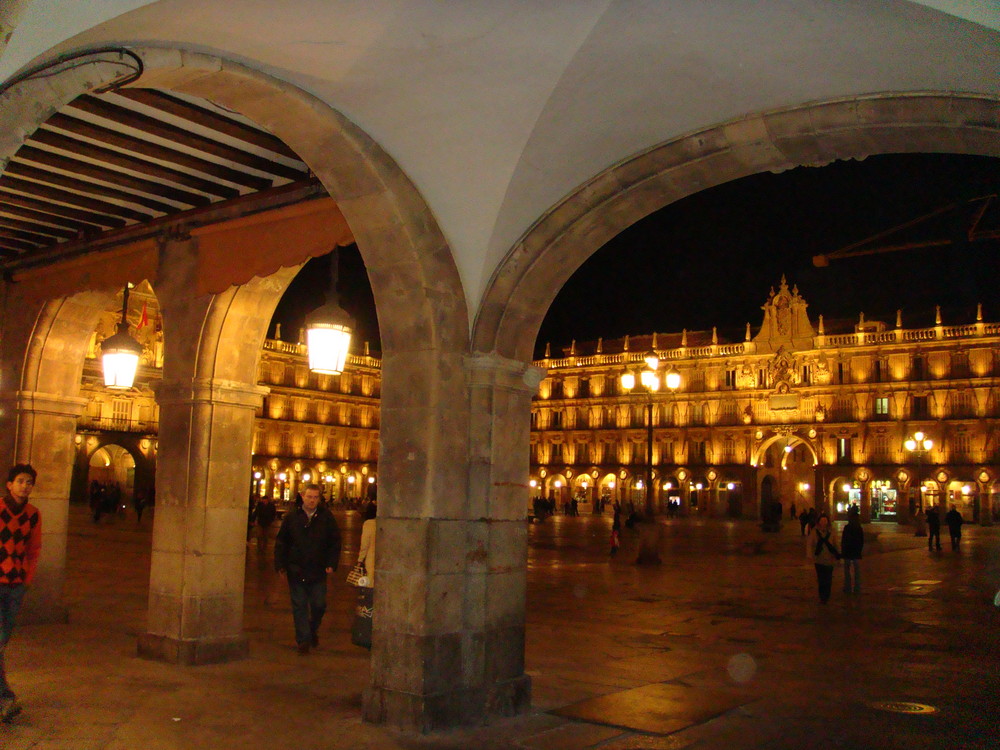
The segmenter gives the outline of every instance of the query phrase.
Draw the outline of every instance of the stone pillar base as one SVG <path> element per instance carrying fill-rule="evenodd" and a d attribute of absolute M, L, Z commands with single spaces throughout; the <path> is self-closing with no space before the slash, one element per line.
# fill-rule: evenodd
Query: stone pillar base
<path fill-rule="evenodd" d="M 139 636 L 137 654 L 142 658 L 187 666 L 221 663 L 246 659 L 249 655 L 249 641 L 243 636 L 215 639 L 191 640 L 179 640 L 164 636 L 147 633 Z"/>
<path fill-rule="evenodd" d="M 382 688 L 370 687 L 364 691 L 363 719 L 370 723 L 387 724 L 403 730 L 425 733 L 457 726 L 483 723 L 483 718 L 511 716 L 529 711 L 531 700 L 531 679 L 527 674 L 515 678 L 498 682 L 489 689 L 461 689 L 442 693 L 419 695 Z"/>

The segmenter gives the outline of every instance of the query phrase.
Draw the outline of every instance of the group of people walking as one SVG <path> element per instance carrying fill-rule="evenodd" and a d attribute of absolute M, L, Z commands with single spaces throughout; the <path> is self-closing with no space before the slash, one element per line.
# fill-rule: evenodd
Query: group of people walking
<path fill-rule="evenodd" d="M 814 564 L 816 572 L 819 598 L 822 603 L 827 603 L 831 593 L 834 567 L 839 560 L 844 564 L 844 594 L 859 594 L 861 589 L 860 563 L 864 544 L 864 531 L 860 522 L 860 513 L 853 508 L 848 514 L 848 521 L 842 532 L 839 550 L 833 539 L 833 531 L 829 516 L 825 513 L 819 514 L 810 526 L 806 546 L 806 555 Z M 941 551 L 940 534 L 941 521 L 938 508 L 931 506 L 926 512 L 928 535 L 928 547 L 929 551 Z M 959 551 L 961 537 L 961 528 L 964 522 L 960 512 L 954 506 L 945 516 L 945 523 L 948 527 L 953 551 Z M 804 533 L 809 519 L 802 523 Z"/>
<path fill-rule="evenodd" d="M 806 544 L 806 556 L 814 563 L 817 579 L 819 598 L 822 604 L 828 603 L 831 593 L 834 568 L 838 561 L 844 561 L 844 594 L 859 594 L 861 590 L 861 579 L 860 564 L 864 543 L 864 531 L 860 523 L 860 513 L 852 512 L 842 533 L 840 548 L 837 547 L 833 538 L 833 530 L 828 513 L 822 513 L 817 516 L 815 524 L 809 532 Z"/>
<path fill-rule="evenodd" d="M 928 539 L 928 550 L 933 551 L 941 551 L 942 547 L 940 539 L 941 521 L 939 506 L 931 506 L 925 511 Z M 948 528 L 953 551 L 958 551 L 961 539 L 961 530 L 964 520 L 957 508 L 953 505 L 951 510 L 945 514 L 944 521 Z"/>

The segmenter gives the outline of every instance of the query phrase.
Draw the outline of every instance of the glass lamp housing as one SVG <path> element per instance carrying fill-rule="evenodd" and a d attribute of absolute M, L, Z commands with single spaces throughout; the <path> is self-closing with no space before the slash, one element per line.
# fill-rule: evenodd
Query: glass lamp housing
<path fill-rule="evenodd" d="M 680 387 L 681 381 L 681 375 L 675 370 L 671 370 L 666 374 L 665 379 L 667 388 L 671 391 L 675 391 Z"/>
<path fill-rule="evenodd" d="M 307 345 L 310 370 L 318 373 L 335 375 L 343 372 L 351 340 L 352 331 L 350 325 L 339 323 L 326 323 L 314 321 L 308 323 L 307 336 Z"/>
<path fill-rule="evenodd" d="M 141 345 L 128 334 L 128 323 L 119 323 L 117 333 L 109 337 L 102 342 L 102 361 L 105 386 L 111 389 L 130 389 L 133 385 L 142 349 Z"/>

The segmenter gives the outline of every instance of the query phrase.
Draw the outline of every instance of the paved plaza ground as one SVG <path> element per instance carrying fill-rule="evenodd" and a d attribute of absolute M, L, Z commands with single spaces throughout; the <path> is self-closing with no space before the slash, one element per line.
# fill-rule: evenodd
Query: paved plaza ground
<path fill-rule="evenodd" d="M 626 529 L 623 550 L 612 560 L 607 553 L 610 519 L 556 517 L 530 527 L 526 667 L 533 680 L 532 712 L 485 726 L 415 737 L 364 724 L 358 719 L 369 654 L 348 641 L 352 592 L 342 580 L 359 545 L 360 520 L 356 514 L 337 513 L 347 541 L 317 651 L 305 657 L 296 653 L 286 587 L 252 545 L 247 560 L 246 629 L 251 642 L 251 659 L 233 664 L 186 668 L 139 660 L 135 643 L 144 626 L 151 540 L 150 517 L 138 528 L 131 517 L 94 525 L 81 507 L 71 509 L 66 596 L 71 624 L 21 627 L 10 644 L 8 665 L 26 711 L 10 725 L 0 725 L 1 750 L 99 750 L 397 748 L 676 750 L 682 748 L 907 748 L 1000 748 L 1000 612 L 991 601 L 1000 584 L 1000 527 L 967 527 L 960 552 L 927 553 L 926 541 L 892 525 L 872 524 L 865 531 L 879 540 L 866 546 L 861 595 L 843 595 L 838 570 L 831 603 L 820 606 L 797 524 L 787 524 L 779 534 L 763 534 L 752 522 L 692 519 L 662 520 L 662 567 L 634 567 L 636 536 Z"/>

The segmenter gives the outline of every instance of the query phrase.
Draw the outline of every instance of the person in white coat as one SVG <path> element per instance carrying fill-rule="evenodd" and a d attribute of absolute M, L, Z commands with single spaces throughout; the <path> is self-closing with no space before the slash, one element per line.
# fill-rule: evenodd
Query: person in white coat
<path fill-rule="evenodd" d="M 371 649 L 376 561 L 376 517 L 377 507 L 374 502 L 365 507 L 358 561 L 365 564 L 366 573 L 357 587 L 358 593 L 355 616 L 351 634 L 352 643 Z"/>
<path fill-rule="evenodd" d="M 375 565 L 376 516 L 377 510 L 376 504 L 372 503 L 365 508 L 358 560 L 359 563 L 364 563 L 369 581 L 369 587 L 374 587 Z"/>

